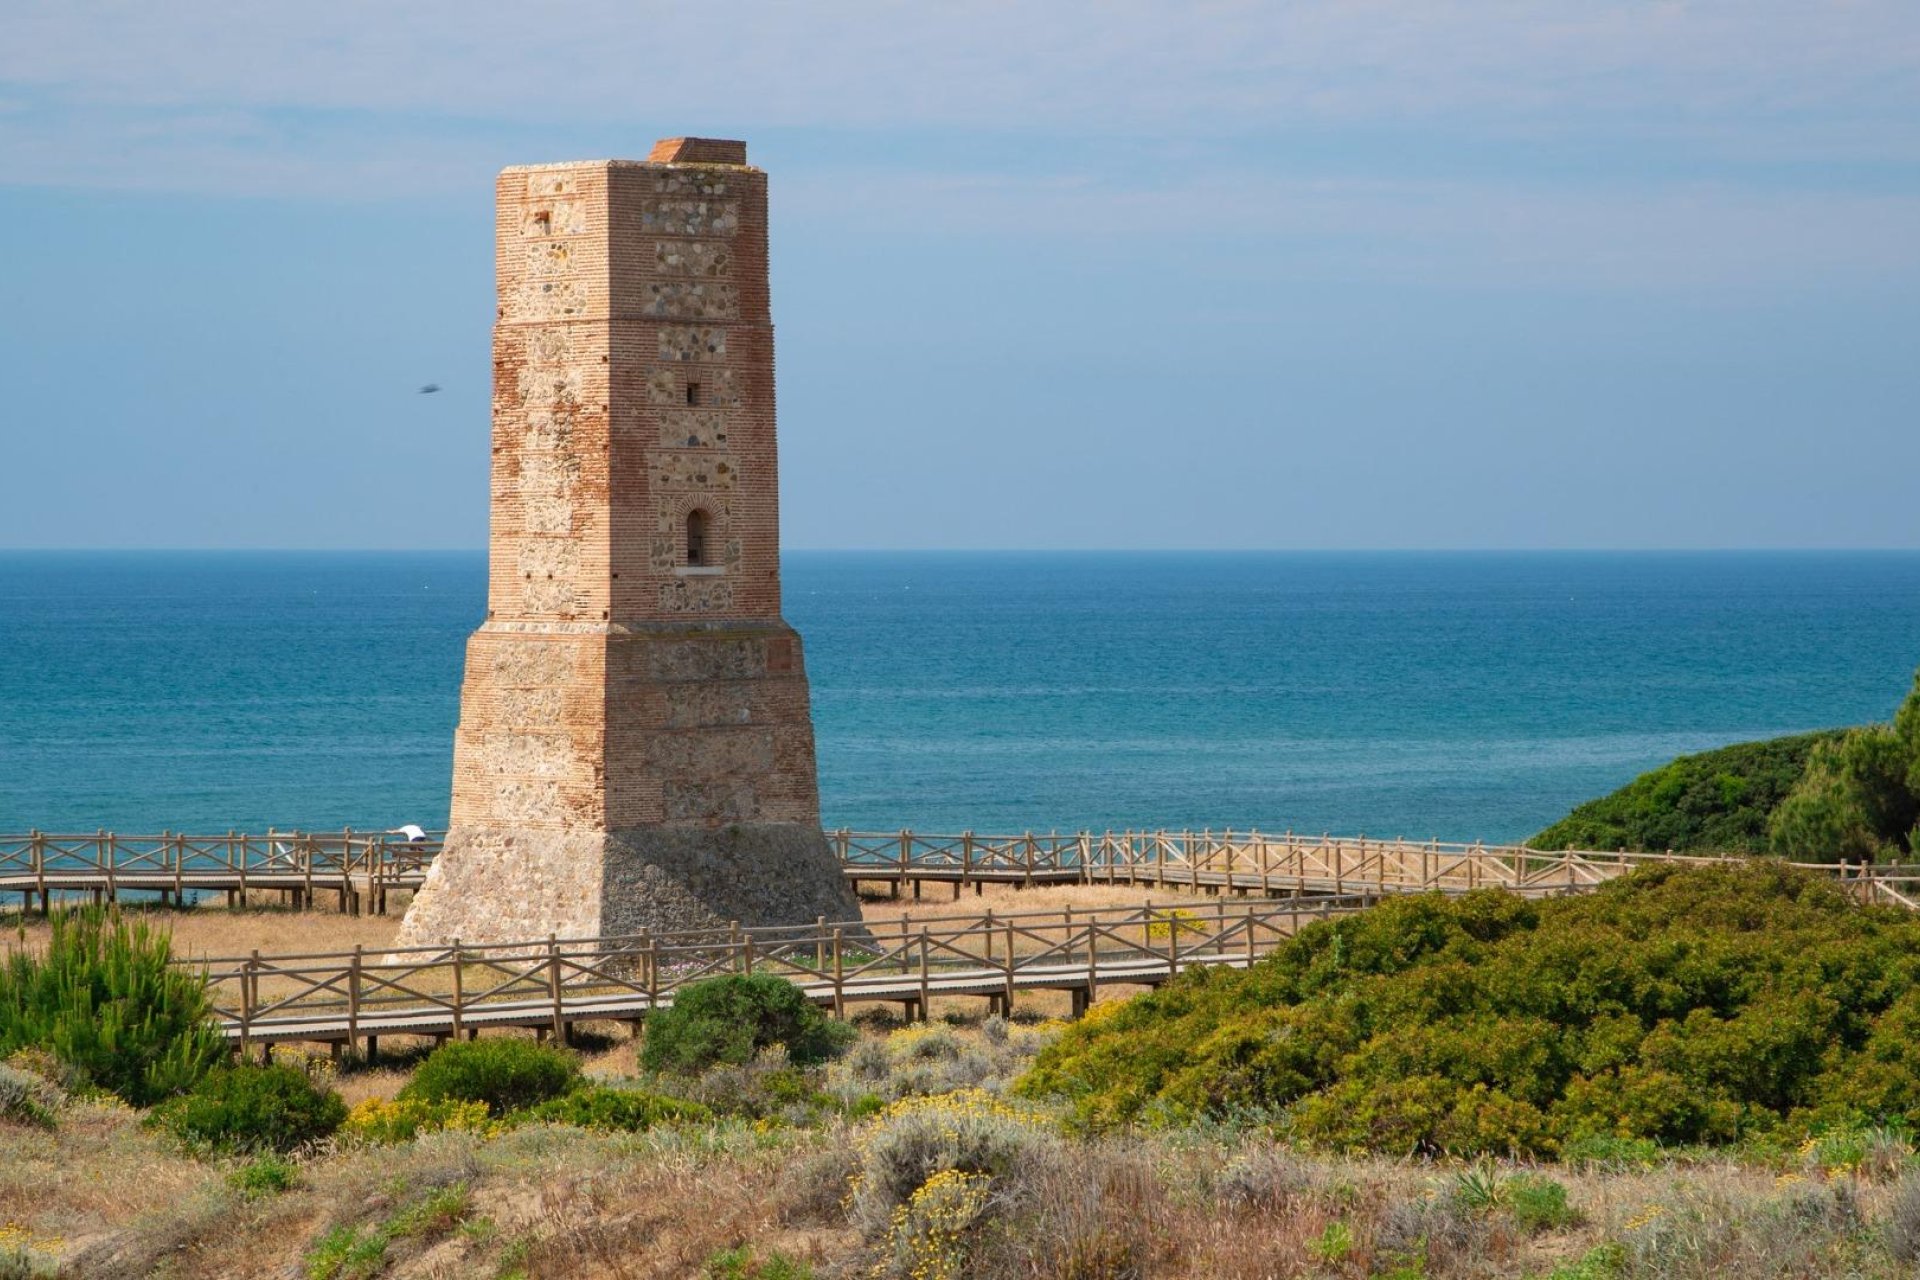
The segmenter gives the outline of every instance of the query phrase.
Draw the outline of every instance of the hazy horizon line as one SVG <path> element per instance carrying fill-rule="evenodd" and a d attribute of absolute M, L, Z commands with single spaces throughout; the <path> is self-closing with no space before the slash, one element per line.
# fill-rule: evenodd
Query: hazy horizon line
<path fill-rule="evenodd" d="M 1808 546 L 1677 546 L 1655 547 L 1588 546 L 1292 547 L 937 547 L 783 546 L 782 554 L 961 555 L 1465 555 L 1515 554 L 1544 555 L 1803 554 L 1812 555 L 1920 555 L 1920 545 L 1830 547 Z M 209 547 L 201 546 L 137 547 L 0 547 L 0 555 L 405 555 L 487 555 L 487 547 Z"/>

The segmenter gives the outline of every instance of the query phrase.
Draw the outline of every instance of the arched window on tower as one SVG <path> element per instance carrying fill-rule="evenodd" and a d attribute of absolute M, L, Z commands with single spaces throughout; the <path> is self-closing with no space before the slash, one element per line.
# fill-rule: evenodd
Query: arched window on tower
<path fill-rule="evenodd" d="M 706 510 L 694 509 L 687 515 L 686 538 L 687 565 L 691 567 L 701 567 L 707 564 L 707 547 L 710 518 Z"/>

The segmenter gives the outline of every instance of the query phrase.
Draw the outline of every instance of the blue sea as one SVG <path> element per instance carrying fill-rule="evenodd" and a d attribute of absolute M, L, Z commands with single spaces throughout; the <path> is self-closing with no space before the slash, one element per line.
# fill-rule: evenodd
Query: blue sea
<path fill-rule="evenodd" d="M 806 637 L 827 825 L 981 832 L 1120 827 L 1242 827 L 1490 840 L 1518 839 L 1668 757 L 1733 741 L 1889 717 L 1920 663 L 1920 553 L 1449 554 L 809 553 L 785 557 L 786 616 Z M 481 553 L 154 553 L 0 553 L 0 830 L 208 831 L 444 824 L 465 637 L 485 613 Z"/>

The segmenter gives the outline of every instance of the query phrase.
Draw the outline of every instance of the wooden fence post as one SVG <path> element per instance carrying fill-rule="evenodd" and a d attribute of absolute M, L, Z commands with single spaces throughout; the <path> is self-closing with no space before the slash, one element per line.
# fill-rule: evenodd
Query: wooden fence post
<path fill-rule="evenodd" d="M 240 1052 L 243 1059 L 247 1057 L 249 1051 L 252 1015 L 257 985 L 257 969 L 260 953 L 256 948 L 243 966 L 242 978 L 241 1041 Z"/>
<path fill-rule="evenodd" d="M 1088 970 L 1085 999 L 1087 1007 L 1091 1008 L 1098 995 L 1097 934 L 1098 916 L 1089 917 L 1086 927 L 1087 941 L 1087 960 Z"/>
<path fill-rule="evenodd" d="M 925 1023 L 930 1021 L 929 935 L 927 928 L 922 926 L 919 936 L 920 945 L 919 966 L 919 1021 Z"/>
<path fill-rule="evenodd" d="M 659 972 L 658 945 L 649 928 L 642 931 L 645 950 L 644 970 L 647 984 L 648 1007 L 650 1011 L 659 1006 Z"/>
<path fill-rule="evenodd" d="M 832 934 L 833 1009 L 835 1018 L 845 1017 L 843 958 L 842 946 L 843 942 L 843 926 L 835 925 Z"/>
<path fill-rule="evenodd" d="M 455 937 L 452 943 L 452 1005 L 451 1022 L 453 1038 L 457 1040 L 461 1038 L 464 1030 L 463 1017 L 463 971 L 461 944 L 460 939 Z"/>
<path fill-rule="evenodd" d="M 1015 985 L 1015 926 L 1009 922 L 1004 925 L 1005 937 L 1003 1016 L 1010 1018 L 1012 1014 Z"/>
<path fill-rule="evenodd" d="M 351 958 L 348 979 L 348 1025 L 347 1029 L 349 1049 L 353 1052 L 358 1052 L 358 1022 L 361 997 L 363 955 L 362 945 L 356 944 Z"/>
<path fill-rule="evenodd" d="M 561 960 L 557 943 L 557 934 L 550 933 L 548 939 L 548 957 L 549 987 L 552 1010 L 552 1034 L 557 1044 L 565 1044 L 565 1021 L 563 1015 L 563 1007 L 561 973 Z"/>

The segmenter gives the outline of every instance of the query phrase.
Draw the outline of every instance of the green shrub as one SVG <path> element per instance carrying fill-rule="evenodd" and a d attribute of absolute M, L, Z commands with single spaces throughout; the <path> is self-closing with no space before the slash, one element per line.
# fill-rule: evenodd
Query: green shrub
<path fill-rule="evenodd" d="M 565 1125 L 588 1129 L 632 1132 L 648 1129 L 657 1124 L 706 1121 L 712 1117 L 712 1111 L 700 1104 L 646 1092 L 594 1085 L 577 1089 L 563 1096 L 554 1098 L 516 1114 L 514 1120 Z"/>
<path fill-rule="evenodd" d="M 445 1043 L 428 1056 L 398 1095 L 400 1100 L 481 1102 L 495 1118 L 564 1095 L 580 1081 L 578 1059 L 569 1051 L 522 1039 L 496 1038 Z"/>
<path fill-rule="evenodd" d="M 55 1123 L 55 1111 L 61 1101 L 60 1091 L 37 1074 L 8 1065 L 0 1065 L 0 1121 L 9 1121 L 41 1128 L 52 1128 Z"/>
<path fill-rule="evenodd" d="M 837 1110 L 848 1110 L 858 1102 L 858 1096 L 850 1102 L 821 1089 L 820 1071 L 794 1066 L 780 1044 L 759 1051 L 749 1063 L 741 1064 L 721 1063 L 697 1075 L 667 1073 L 653 1078 L 661 1091 L 707 1107 L 716 1114 L 800 1125 L 812 1124 Z"/>
<path fill-rule="evenodd" d="M 1771 816 L 1768 829 L 1769 847 L 1776 853 L 1802 860 L 1894 859 L 1903 854 L 1920 812 L 1920 793 L 1908 786 L 1913 762 L 1907 743 L 1891 726 L 1874 725 L 1849 731 L 1838 739 L 1819 743 L 1810 755 L 1803 776 Z"/>
<path fill-rule="evenodd" d="M 1638 777 L 1609 795 L 1584 803 L 1558 822 L 1532 837 L 1527 844 L 1546 851 L 1559 849 L 1765 853 L 1769 848 L 1769 817 L 1801 779 L 1811 753 L 1821 744 L 1837 741 L 1845 731 L 1838 729 L 1729 746 L 1680 758 Z"/>
<path fill-rule="evenodd" d="M 1618 1243 L 1607 1243 L 1591 1250 L 1578 1259 L 1561 1264 L 1545 1276 L 1542 1280 L 1614 1280 L 1627 1274 L 1627 1259 L 1625 1249 Z"/>
<path fill-rule="evenodd" d="M 60 1273 L 60 1262 L 56 1250 L 38 1245 L 0 1241 L 0 1280 L 54 1280 Z"/>
<path fill-rule="evenodd" d="M 1726 1145 L 1768 1138 L 1777 1143 L 1859 1118 L 1913 1127 L 1920 1111 L 1920 914 L 1856 905 L 1829 882 L 1771 861 L 1713 867 L 1653 866 L 1582 896 L 1532 901 L 1497 892 L 1396 897 L 1367 912 L 1310 926 L 1249 970 L 1196 969 L 1102 1018 L 1070 1027 L 1015 1087 L 1027 1096 L 1065 1099 L 1085 1127 L 1267 1114 L 1295 1140 L 1333 1148 L 1471 1155 L 1594 1153 L 1601 1142 Z"/>
<path fill-rule="evenodd" d="M 269 1152 L 255 1157 L 228 1175 L 228 1184 L 248 1199 L 257 1199 L 291 1190 L 299 1183 L 298 1167 L 280 1155 Z"/>
<path fill-rule="evenodd" d="M 809 1066 L 839 1054 L 858 1036 L 852 1027 L 829 1019 L 791 983 L 774 975 L 724 975 L 694 983 L 675 992 L 673 1006 L 653 1011 L 647 1018 L 641 1063 L 648 1070 L 693 1074 L 720 1064 L 741 1065 L 750 1062 L 761 1049 L 782 1044 L 792 1062 Z"/>
<path fill-rule="evenodd" d="M 309 1280 L 371 1280 L 387 1271 L 389 1251 L 395 1241 L 413 1239 L 429 1242 L 446 1236 L 472 1216 L 471 1193 L 467 1182 L 457 1182 L 432 1189 L 423 1197 L 403 1207 L 382 1223 L 357 1227 L 348 1223 L 335 1226 L 322 1236 L 307 1253 L 304 1264 Z"/>
<path fill-rule="evenodd" d="M 1579 1213 L 1570 1205 L 1566 1186 L 1553 1179 L 1533 1174 L 1517 1174 L 1508 1179 L 1504 1197 L 1504 1205 L 1519 1227 L 1530 1235 L 1570 1227 L 1579 1221 Z"/>
<path fill-rule="evenodd" d="M 468 1219 L 472 1211 L 472 1196 L 468 1183 L 461 1181 L 434 1188 L 419 1200 L 401 1209 L 384 1224 L 384 1232 L 391 1239 L 436 1239 L 449 1233 L 457 1226 Z"/>
<path fill-rule="evenodd" d="M 708 1258 L 701 1273 L 702 1280 L 811 1280 L 815 1273 L 807 1264 L 793 1260 L 777 1250 L 763 1259 L 758 1257 L 750 1246 L 742 1245 L 735 1248 L 716 1252 Z"/>
<path fill-rule="evenodd" d="M 1663 1153 L 1658 1143 L 1646 1138 L 1623 1138 L 1610 1134 L 1589 1134 L 1564 1141 L 1559 1152 L 1561 1163 L 1575 1167 L 1588 1167 L 1612 1172 L 1652 1169 L 1662 1161 Z"/>
<path fill-rule="evenodd" d="M 1354 1247 L 1354 1238 L 1351 1228 L 1343 1220 L 1335 1220 L 1328 1223 L 1319 1237 L 1307 1241 L 1307 1249 L 1313 1256 L 1326 1263 L 1337 1265 L 1346 1259 Z"/>
<path fill-rule="evenodd" d="M 225 1057 L 225 1042 L 208 1020 L 210 1009 L 204 977 L 171 966 L 169 935 L 117 914 L 94 909 L 53 914 L 49 941 L 43 952 L 13 951 L 0 968 L 0 1058 L 23 1049 L 42 1049 L 74 1068 L 89 1085 L 113 1092 L 132 1105 L 144 1107 L 186 1090 Z"/>
<path fill-rule="evenodd" d="M 244 1063 L 211 1071 L 188 1094 L 171 1099 L 156 1110 L 151 1121 L 191 1146 L 218 1152 L 261 1151 L 288 1152 L 333 1134 L 347 1117 L 347 1107 L 336 1093 L 316 1086 L 304 1071 L 288 1066 L 266 1066 Z"/>
<path fill-rule="evenodd" d="M 1616 792 L 1584 804 L 1528 842 L 1539 849 L 1776 853 L 1804 861 L 1894 857 L 1912 853 L 1920 826 L 1920 672 L 1915 683 L 1890 724 L 1831 730 L 1731 746 L 1678 759 L 1640 776 Z"/>
<path fill-rule="evenodd" d="M 309 1280 L 370 1280 L 385 1269 L 391 1236 L 379 1227 L 358 1228 L 349 1224 L 342 1224 L 332 1228 L 321 1237 L 306 1255 L 305 1268 Z"/>

